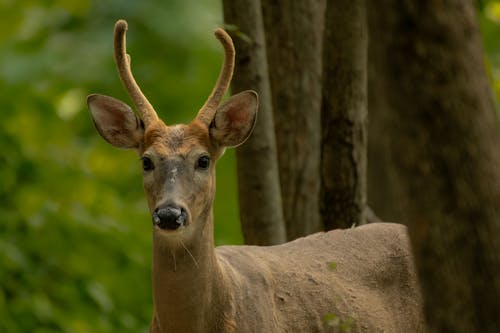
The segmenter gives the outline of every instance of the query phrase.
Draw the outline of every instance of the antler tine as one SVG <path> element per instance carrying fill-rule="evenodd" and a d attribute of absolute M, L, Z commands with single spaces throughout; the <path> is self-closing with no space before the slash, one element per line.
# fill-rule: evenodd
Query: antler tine
<path fill-rule="evenodd" d="M 233 41 L 226 31 L 219 27 L 215 32 L 215 36 L 220 41 L 224 48 L 225 53 L 224 56 L 224 61 L 216 84 L 207 100 L 198 113 L 197 117 L 200 121 L 208 126 L 212 120 L 215 112 L 231 81 L 235 64 L 235 51 Z"/>
<path fill-rule="evenodd" d="M 114 38 L 114 52 L 115 60 L 120 78 L 135 106 L 139 112 L 143 120 L 146 127 L 153 121 L 159 119 L 154 109 L 145 96 L 136 82 L 131 71 L 130 62 L 131 62 L 130 57 L 126 52 L 126 31 L 128 27 L 126 20 L 118 20 L 115 25 Z"/>

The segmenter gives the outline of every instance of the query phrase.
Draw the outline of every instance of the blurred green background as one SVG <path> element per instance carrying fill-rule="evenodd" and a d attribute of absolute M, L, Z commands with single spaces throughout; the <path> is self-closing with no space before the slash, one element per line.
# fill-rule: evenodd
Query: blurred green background
<path fill-rule="evenodd" d="M 140 161 L 134 152 L 116 150 L 99 137 L 94 129 L 85 105 L 85 95 L 96 92 L 113 96 L 130 103 L 117 76 L 112 56 L 112 36 L 114 23 L 119 17 L 129 21 L 128 47 L 136 77 L 160 116 L 169 123 L 186 122 L 193 117 L 208 95 L 216 79 L 223 57 L 221 47 L 212 35 L 213 30 L 222 24 L 221 5 L 218 0 L 189 1 L 183 0 L 154 1 L 80 0 L 28 1 L 0 0 L 0 245 L 0 332 L 147 332 L 152 312 L 150 273 L 151 234 L 150 219 L 142 190 Z M 217 197 L 215 207 L 216 244 L 237 244 L 242 242 L 237 208 L 234 152 L 228 151 L 218 163 Z M 496 94 L 500 97 L 500 1 L 483 1 L 479 14 L 485 42 L 487 66 Z"/>

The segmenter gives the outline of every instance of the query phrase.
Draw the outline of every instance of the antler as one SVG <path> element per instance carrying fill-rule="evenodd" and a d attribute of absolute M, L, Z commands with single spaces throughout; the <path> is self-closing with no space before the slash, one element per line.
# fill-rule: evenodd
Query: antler
<path fill-rule="evenodd" d="M 130 66 L 130 57 L 126 52 L 126 31 L 128 26 L 126 20 L 118 20 L 115 25 L 114 38 L 114 52 L 115 60 L 120 78 L 133 102 L 140 114 L 146 127 L 152 122 L 158 119 L 158 117 L 154 109 L 140 89 L 133 76 Z"/>
<path fill-rule="evenodd" d="M 215 32 L 216 38 L 220 41 L 224 48 L 225 53 L 224 60 L 217 82 L 209 97 L 198 113 L 197 118 L 203 123 L 208 126 L 212 120 L 216 110 L 229 85 L 232 78 L 235 62 L 235 52 L 234 45 L 230 36 L 223 29 L 219 28 Z"/>

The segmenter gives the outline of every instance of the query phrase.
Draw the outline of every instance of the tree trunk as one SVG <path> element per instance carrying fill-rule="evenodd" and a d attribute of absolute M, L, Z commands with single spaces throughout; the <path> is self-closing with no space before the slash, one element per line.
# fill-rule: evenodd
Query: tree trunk
<path fill-rule="evenodd" d="M 319 196 L 320 124 L 321 88 L 321 59 L 323 18 L 325 5 L 325 0 L 289 1 L 276 1 L 264 0 L 262 3 L 268 58 L 278 152 L 279 169 L 283 207 L 288 239 L 290 240 L 322 229 L 319 211 Z"/>
<path fill-rule="evenodd" d="M 388 23 L 390 16 L 399 15 L 393 7 L 383 8 L 388 13 L 380 16 L 379 5 L 367 3 L 367 13 L 369 29 L 368 74 L 368 107 L 369 111 L 368 132 L 370 136 L 368 142 L 367 157 L 368 161 L 367 168 L 367 198 L 368 204 L 383 221 L 403 222 L 403 208 L 398 197 L 398 189 L 402 186 L 397 183 L 395 165 L 391 162 L 392 154 L 390 148 L 392 137 L 389 133 L 388 124 L 391 110 L 390 110 L 385 95 L 392 92 L 387 88 L 387 76 L 385 64 L 391 61 L 387 58 L 392 56 L 387 53 L 387 43 L 392 37 L 394 27 Z"/>
<path fill-rule="evenodd" d="M 391 136 L 387 134 L 386 129 L 389 110 L 385 98 L 385 86 L 386 86 L 384 69 L 381 64 L 384 60 L 386 50 L 384 42 L 384 35 L 387 31 L 385 26 L 372 23 L 378 18 L 371 18 L 371 14 L 376 17 L 379 14 L 368 11 L 369 23 L 368 80 L 368 102 L 369 112 L 368 131 L 370 135 L 368 142 L 367 157 L 369 162 L 367 166 L 367 201 L 369 206 L 373 208 L 377 215 L 384 221 L 399 221 L 404 222 L 401 211 L 402 208 L 395 193 L 397 187 L 394 167 L 391 163 L 391 152 L 389 148 L 390 144 Z"/>
<path fill-rule="evenodd" d="M 272 245 L 286 242 L 286 237 L 279 181 L 274 124 L 266 55 L 266 50 L 261 11 L 260 0 L 223 0 L 223 6 L 225 23 L 236 26 L 240 31 L 231 33 L 236 49 L 236 63 L 234 77 L 232 84 L 232 90 L 237 92 L 248 89 L 253 89 L 259 93 L 259 110 L 256 124 L 252 135 L 245 144 L 237 148 L 237 163 L 240 216 L 245 244 L 260 245 Z"/>
<path fill-rule="evenodd" d="M 379 121 L 377 135 L 386 135 L 386 147 L 379 147 L 375 154 L 383 154 L 386 170 L 394 170 L 394 182 L 382 175 L 376 175 L 379 187 L 372 190 L 382 193 L 388 204 L 400 206 L 399 213 L 408 224 L 425 301 L 425 313 L 429 332 L 500 332 L 500 176 L 500 136 L 488 81 L 486 77 L 480 36 L 476 21 L 473 1 L 429 1 L 409 2 L 393 0 L 385 0 L 371 5 L 370 25 L 375 33 L 369 37 L 374 49 L 379 49 L 377 76 L 369 81 L 380 86 L 377 98 L 382 100 L 369 116 Z M 392 188 L 390 193 L 385 192 L 384 183 Z M 380 8 L 384 8 L 384 15 L 380 15 Z"/>
<path fill-rule="evenodd" d="M 364 214 L 366 203 L 366 146 L 367 136 L 366 132 L 367 102 L 367 30 L 365 0 L 340 0 L 333 2 L 327 2 L 323 50 L 323 97 L 321 118 L 322 122 L 321 163 L 321 213 L 326 229 L 345 228 L 365 222 Z"/>

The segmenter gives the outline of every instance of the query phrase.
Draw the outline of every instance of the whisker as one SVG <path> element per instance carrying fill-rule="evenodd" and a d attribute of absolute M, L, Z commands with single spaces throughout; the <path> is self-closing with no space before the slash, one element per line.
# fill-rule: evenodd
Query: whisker
<path fill-rule="evenodd" d="M 173 260 L 174 268 L 174 272 L 176 272 L 176 260 L 174 251 L 171 249 L 170 248 L 170 252 L 172 256 Z"/>
<path fill-rule="evenodd" d="M 182 240 L 182 239 L 179 238 L 180 243 L 184 249 L 185 249 L 192 259 L 196 267 L 199 268 L 199 266 L 196 260 L 192 254 L 185 245 Z"/>

